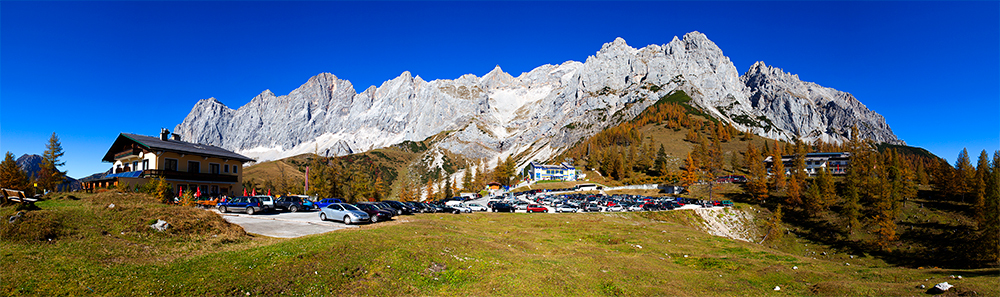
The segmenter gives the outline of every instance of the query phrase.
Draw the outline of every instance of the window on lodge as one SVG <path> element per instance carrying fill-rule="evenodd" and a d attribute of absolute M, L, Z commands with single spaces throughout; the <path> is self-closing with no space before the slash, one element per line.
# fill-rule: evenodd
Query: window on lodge
<path fill-rule="evenodd" d="M 188 172 L 191 173 L 200 173 L 200 162 L 194 161 L 188 161 Z"/>
<path fill-rule="evenodd" d="M 165 170 L 176 171 L 178 170 L 178 160 L 174 159 L 166 159 L 165 162 Z"/>
<path fill-rule="evenodd" d="M 220 165 L 218 164 L 210 164 L 210 172 L 213 174 L 219 174 L 220 172 Z"/>

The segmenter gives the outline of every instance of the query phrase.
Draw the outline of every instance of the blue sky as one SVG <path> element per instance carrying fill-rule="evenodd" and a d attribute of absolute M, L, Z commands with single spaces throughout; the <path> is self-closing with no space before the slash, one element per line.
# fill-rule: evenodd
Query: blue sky
<path fill-rule="evenodd" d="M 329 72 L 352 82 L 359 91 L 409 71 L 426 79 L 453 79 L 468 73 L 481 76 L 497 65 L 515 76 L 541 65 L 583 60 L 619 36 L 635 47 L 665 43 L 690 31 L 701 31 L 718 45 L 742 73 L 759 60 L 813 82 L 854 94 L 865 105 L 884 116 L 895 133 L 910 145 L 925 148 L 953 162 L 964 146 L 975 159 L 981 150 L 1000 150 L 1000 2 L 400 2 L 4 2 L 0 3 L 0 152 L 41 154 L 53 131 L 61 138 L 68 175 L 78 178 L 110 168 L 100 160 L 120 131 L 155 136 L 161 127 L 171 129 L 182 121 L 199 99 L 214 97 L 236 109 L 267 88 L 283 96 L 320 72 Z"/>

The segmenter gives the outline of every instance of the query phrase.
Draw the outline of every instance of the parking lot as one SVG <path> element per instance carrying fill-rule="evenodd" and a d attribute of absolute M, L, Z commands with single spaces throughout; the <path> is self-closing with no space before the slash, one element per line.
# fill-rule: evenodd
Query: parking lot
<path fill-rule="evenodd" d="M 227 221 L 242 226 L 246 232 L 256 234 L 280 238 L 291 238 L 328 232 L 341 229 L 350 228 L 359 228 L 355 225 L 347 225 L 337 222 L 319 220 L 319 211 L 305 211 L 292 213 L 288 212 L 267 212 L 250 215 L 239 213 L 220 213 L 213 207 L 214 212 L 218 213 Z"/>
<path fill-rule="evenodd" d="M 279 238 L 292 238 L 323 233 L 348 228 L 359 228 L 359 225 L 346 225 L 340 222 L 328 221 L 321 221 L 319 217 L 320 212 L 316 210 L 295 212 L 275 211 L 259 212 L 252 215 L 237 212 L 221 213 L 215 207 L 212 211 L 218 213 L 227 221 L 241 226 L 246 232 L 250 233 Z M 606 203 L 609 207 L 602 207 L 598 210 L 589 210 L 602 212 L 621 211 L 628 211 L 621 208 L 613 210 L 607 202 L 620 200 L 624 203 L 628 201 L 644 203 L 652 203 L 648 197 L 640 197 L 591 195 L 587 197 L 579 196 L 573 199 L 586 198 L 582 200 L 573 200 L 580 203 L 592 204 L 597 203 Z M 535 197 L 520 195 L 508 198 L 508 202 L 514 202 L 521 203 L 523 207 L 528 204 L 536 204 L 545 208 L 549 214 L 556 214 L 555 204 L 540 203 L 531 200 L 533 199 L 540 201 L 547 196 Z M 687 205 L 681 205 L 671 206 L 666 209 L 695 209 L 713 206 L 694 204 L 690 200 Z M 464 204 L 478 204 L 485 207 L 490 199 L 484 198 L 467 201 Z M 405 216 L 397 216 L 392 221 L 406 222 Z M 517 208 L 514 213 L 526 213 L 527 209 Z M 582 207 L 578 209 L 571 209 L 572 212 L 585 212 Z M 558 196 L 564 199 L 569 199 L 569 196 Z"/>

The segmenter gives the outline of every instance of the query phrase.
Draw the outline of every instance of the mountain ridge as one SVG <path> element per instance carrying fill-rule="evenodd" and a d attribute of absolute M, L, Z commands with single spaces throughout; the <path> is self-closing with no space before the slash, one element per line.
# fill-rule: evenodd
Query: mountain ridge
<path fill-rule="evenodd" d="M 380 85 L 357 92 L 352 83 L 327 72 L 316 75 L 287 95 L 279 96 L 268 90 L 262 92 L 245 105 L 233 110 L 214 98 L 200 100 L 184 120 L 173 129 L 186 140 L 220 146 L 263 161 L 307 153 L 336 156 L 366 151 L 406 141 L 418 141 L 445 131 L 453 131 L 434 146 L 469 158 L 491 160 L 508 155 L 521 155 L 532 160 L 545 161 L 582 139 L 622 120 L 613 115 L 633 116 L 674 90 L 683 90 L 693 98 L 693 104 L 712 116 L 731 123 L 738 129 L 773 139 L 788 140 L 797 137 L 807 141 L 841 142 L 852 125 L 858 125 L 862 136 L 880 142 L 901 144 L 880 114 L 870 110 L 850 94 L 799 80 L 797 76 L 759 62 L 741 75 L 717 45 L 699 32 L 689 32 L 681 39 L 676 36 L 667 44 L 633 48 L 620 37 L 604 45 L 584 62 L 568 61 L 558 65 L 545 64 L 515 77 L 506 72 L 498 65 L 481 77 L 469 73 L 453 80 L 443 79 L 427 81 L 406 71 Z"/>

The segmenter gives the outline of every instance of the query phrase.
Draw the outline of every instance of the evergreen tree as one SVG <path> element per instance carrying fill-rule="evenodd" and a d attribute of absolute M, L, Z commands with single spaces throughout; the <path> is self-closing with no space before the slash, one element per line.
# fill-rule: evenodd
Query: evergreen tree
<path fill-rule="evenodd" d="M 663 176 L 667 175 L 668 171 L 668 161 L 664 146 L 661 144 L 659 149 L 656 155 L 656 159 L 654 164 L 655 170 L 659 176 Z"/>
<path fill-rule="evenodd" d="M 29 186 L 29 181 L 27 176 L 17 165 L 12 153 L 8 151 L 6 152 L 4 160 L 0 164 L 0 188 L 3 188 L 19 190 L 28 190 Z"/>
<path fill-rule="evenodd" d="M 40 187 L 45 190 L 57 190 L 58 186 L 66 179 L 66 173 L 57 169 L 59 166 L 63 166 L 65 163 L 59 160 L 64 154 L 64 153 L 58 138 L 54 132 L 50 138 L 49 142 L 46 146 L 46 150 L 43 154 L 38 179 L 39 188 Z"/>
<path fill-rule="evenodd" d="M 450 178 L 446 178 L 444 189 L 444 198 L 447 199 L 454 197 L 454 193 L 452 187 L 451 179 Z"/>

